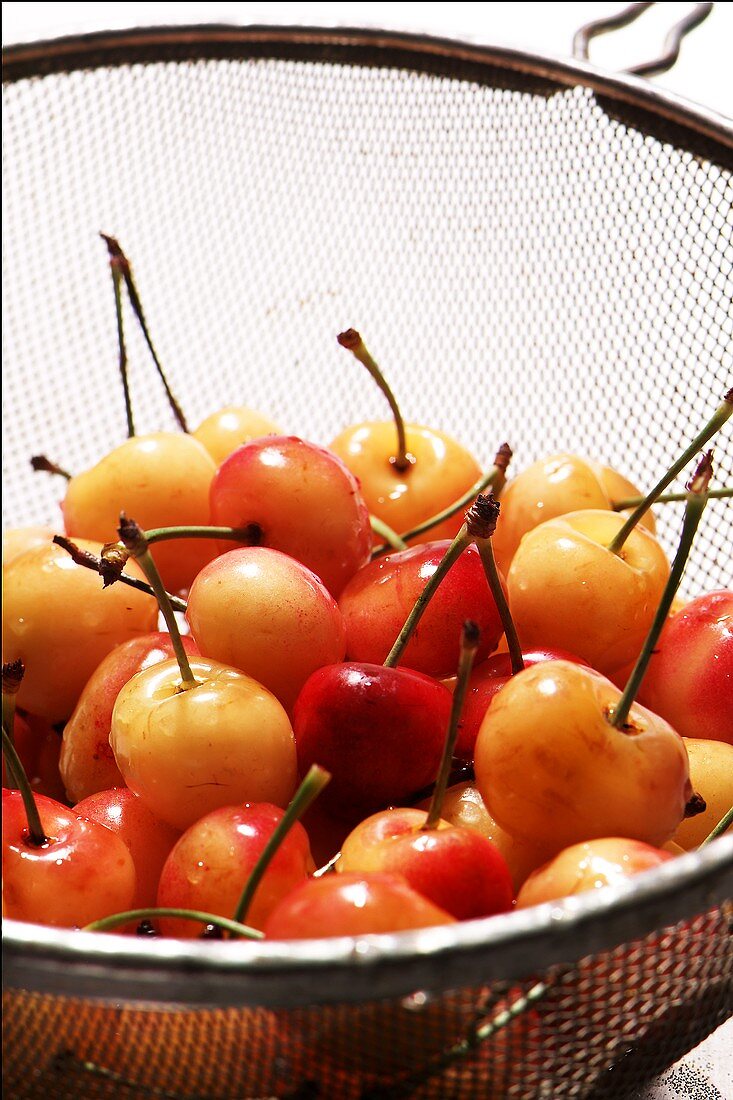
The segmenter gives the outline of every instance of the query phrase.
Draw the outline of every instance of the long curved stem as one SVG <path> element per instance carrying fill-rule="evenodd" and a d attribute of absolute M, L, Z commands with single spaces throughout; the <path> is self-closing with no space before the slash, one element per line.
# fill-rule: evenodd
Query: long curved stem
<path fill-rule="evenodd" d="M 119 263 L 115 258 L 110 257 L 110 266 L 112 275 L 115 305 L 119 355 L 119 370 L 122 383 L 126 414 L 128 439 L 135 436 L 134 420 L 129 385 L 127 366 L 127 355 L 124 331 L 124 324 L 122 302 L 122 289 L 123 277 Z"/>
<path fill-rule="evenodd" d="M 513 675 L 525 668 L 520 644 L 516 629 L 497 568 L 491 538 L 483 539 L 477 538 L 476 542 L 490 589 L 498 610 L 505 634 Z"/>
<path fill-rule="evenodd" d="M 407 549 L 407 542 L 386 523 L 374 515 L 370 515 L 370 525 L 373 533 L 384 539 L 386 545 L 379 548 L 379 550 L 372 553 L 372 558 L 391 550 L 401 551 Z"/>
<path fill-rule="evenodd" d="M 337 337 L 339 344 L 351 352 L 354 356 L 367 370 L 379 387 L 388 402 L 393 415 L 397 434 L 397 451 L 391 462 L 397 470 L 402 472 L 406 470 L 413 464 L 414 460 L 407 451 L 404 421 L 400 409 L 393 392 L 381 370 L 367 349 L 359 333 L 352 328 Z"/>
<path fill-rule="evenodd" d="M 701 843 L 698 847 L 703 847 L 725 833 L 733 824 L 733 805 L 713 829 L 710 833 Z"/>
<path fill-rule="evenodd" d="M 638 496 L 637 497 L 627 498 L 613 503 L 612 507 L 613 511 L 620 512 L 631 508 L 635 508 L 644 502 L 647 498 Z M 676 492 L 672 493 L 666 493 L 662 495 L 655 500 L 655 506 L 661 504 L 677 502 L 685 502 L 688 496 L 687 492 Z M 707 495 L 709 500 L 716 499 L 724 499 L 733 497 L 733 487 L 722 488 L 710 490 Z"/>
<path fill-rule="evenodd" d="M 8 772 L 11 773 L 21 795 L 28 823 L 28 837 L 32 846 L 41 847 L 49 841 L 42 826 L 38 809 L 24 768 L 3 721 L 2 732 L 2 745 Z"/>
<path fill-rule="evenodd" d="M 53 542 L 69 553 L 76 564 L 96 572 L 101 576 L 105 577 L 105 565 L 102 558 L 80 548 L 71 540 L 63 536 L 54 536 Z M 155 596 L 154 590 L 147 582 L 124 573 L 120 573 L 115 580 L 137 590 Z M 175 611 L 184 612 L 188 609 L 186 602 L 173 594 L 166 592 L 166 595 Z"/>
<path fill-rule="evenodd" d="M 164 917 L 189 920 L 220 927 L 234 936 L 252 939 L 263 939 L 263 933 L 240 922 L 208 912 L 189 909 L 161 907 L 149 907 L 131 910 L 111 915 L 88 924 L 81 930 L 88 931 L 108 931 L 125 924 L 142 920 Z"/>

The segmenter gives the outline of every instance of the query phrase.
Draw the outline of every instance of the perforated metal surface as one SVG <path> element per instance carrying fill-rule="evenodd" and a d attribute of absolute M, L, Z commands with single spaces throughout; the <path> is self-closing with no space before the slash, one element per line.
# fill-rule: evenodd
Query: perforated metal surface
<path fill-rule="evenodd" d="M 511 441 L 517 469 L 550 450 L 573 449 L 616 465 L 642 486 L 651 483 L 719 403 L 733 376 L 732 137 L 713 122 L 647 97 L 639 88 L 533 59 L 355 35 L 244 34 L 215 42 L 190 37 L 171 46 L 140 38 L 29 61 L 27 71 L 55 70 L 40 79 L 15 78 L 5 89 L 4 186 L 5 523 L 57 519 L 58 484 L 30 474 L 26 458 L 41 449 L 75 471 L 92 463 L 124 434 L 124 408 L 116 377 L 114 312 L 100 228 L 118 236 L 131 256 L 160 352 L 192 423 L 223 403 L 244 401 L 270 414 L 289 430 L 326 442 L 348 421 L 383 415 L 382 402 L 334 340 L 337 331 L 357 325 L 387 370 L 411 417 L 457 433 L 488 464 L 502 439 Z M 339 1096 L 396 1095 L 404 1059 L 415 1072 L 467 1032 L 473 1013 L 486 1017 L 541 977 L 551 989 L 530 1015 L 412 1093 L 423 1096 L 618 1097 L 694 1045 L 731 1010 L 731 950 L 727 920 L 713 908 L 690 923 L 561 970 L 538 968 L 535 953 L 519 981 L 470 986 L 404 1007 L 401 999 L 296 1009 L 188 1008 L 171 1003 L 162 977 L 153 1010 L 116 997 L 114 1006 L 35 993 L 8 993 L 8 1050 L 13 1052 L 13 1096 Z M 733 507 L 712 501 L 688 574 L 688 591 L 730 583 Z M 133 396 L 142 430 L 171 423 L 145 355 L 130 325 Z M 716 448 L 719 484 L 733 479 L 730 433 Z M 454 959 L 435 960 L 433 989 L 450 990 Z M 663 541 L 678 531 L 679 511 L 659 513 Z M 86 1058 L 134 1083 L 105 1078 L 76 1064 Z M 114 974 L 114 959 L 91 960 L 98 977 Z M 699 893 L 685 915 L 699 914 Z"/>

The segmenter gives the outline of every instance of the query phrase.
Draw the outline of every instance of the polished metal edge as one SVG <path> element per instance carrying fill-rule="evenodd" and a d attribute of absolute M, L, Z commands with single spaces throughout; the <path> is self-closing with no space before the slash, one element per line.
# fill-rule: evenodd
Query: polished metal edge
<path fill-rule="evenodd" d="M 717 908 L 733 897 L 733 837 L 723 837 L 700 852 L 690 853 L 620 885 L 496 917 L 390 935 L 299 941 L 219 942 L 155 940 L 54 929 L 7 920 L 4 929 L 4 979 L 6 987 L 62 995 L 162 1005 L 292 1007 L 404 996 L 416 990 L 439 992 L 491 982 L 518 982 L 553 966 L 566 965 Z"/>

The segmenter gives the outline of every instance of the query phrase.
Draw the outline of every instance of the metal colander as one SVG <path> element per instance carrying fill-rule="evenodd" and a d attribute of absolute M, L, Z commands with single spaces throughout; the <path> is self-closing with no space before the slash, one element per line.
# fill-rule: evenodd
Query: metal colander
<path fill-rule="evenodd" d="M 41 449 L 73 471 L 89 466 L 124 435 L 124 406 L 116 378 L 115 320 L 101 230 L 117 235 L 132 258 L 159 351 L 192 424 L 223 403 L 247 403 L 275 417 L 285 429 L 327 443 L 347 422 L 383 416 L 382 401 L 333 339 L 351 324 L 361 329 L 401 395 L 408 417 L 456 433 L 486 465 L 504 438 L 512 442 L 517 468 L 548 452 L 569 449 L 606 461 L 647 486 L 700 428 L 732 383 L 733 129 L 724 120 L 652 89 L 636 77 L 609 77 L 588 64 L 399 34 L 350 30 L 196 27 L 105 34 L 9 49 L 4 60 L 5 523 L 58 522 L 58 484 L 31 474 L 27 458 Z M 11 1097 L 344 1097 L 621 1098 L 697 1044 L 731 1012 L 731 837 L 626 886 L 490 920 L 402 935 L 293 944 L 155 941 L 50 930 L 6 922 L 6 1087 Z M 730 584 L 732 508 L 711 501 L 687 575 L 688 593 Z M 139 431 L 169 425 L 170 415 L 130 325 L 132 390 Z M 658 513 L 661 536 L 669 549 L 681 517 L 673 505 Z M 723 441 L 715 458 L 720 484 L 731 481 L 733 456 Z"/>

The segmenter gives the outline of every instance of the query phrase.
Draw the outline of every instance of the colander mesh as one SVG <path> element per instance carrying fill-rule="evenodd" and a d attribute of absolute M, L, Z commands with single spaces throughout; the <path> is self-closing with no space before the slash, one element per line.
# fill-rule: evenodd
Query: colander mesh
<path fill-rule="evenodd" d="M 192 425 L 222 404 L 247 403 L 273 416 L 286 430 L 326 443 L 349 421 L 384 417 L 383 401 L 335 341 L 337 331 L 358 326 L 402 397 L 408 418 L 456 433 L 488 466 L 499 442 L 511 442 L 516 470 L 545 453 L 569 449 L 615 465 L 643 488 L 651 483 L 717 407 L 733 376 L 733 181 L 729 151 L 689 130 L 578 87 L 457 61 L 431 74 L 372 45 L 354 65 L 338 63 L 321 47 L 310 60 L 214 58 L 123 64 L 16 81 L 4 89 L 3 166 L 4 388 L 4 524 L 58 522 L 59 482 L 30 472 L 28 457 L 41 450 L 73 471 L 88 467 L 125 434 L 112 294 L 100 229 L 118 236 L 133 262 L 158 349 Z M 713 910 L 676 927 L 512 987 L 479 985 L 432 997 L 277 1011 L 112 1004 L 17 991 L 5 995 L 9 1097 L 173 1096 L 195 1098 L 415 1095 L 420 1097 L 621 1098 L 696 1044 L 731 1011 L 730 913 Z M 723 501 L 710 503 L 684 582 L 688 594 L 730 583 L 733 508 Z M 139 336 L 128 323 L 133 398 L 139 431 L 173 426 Z M 535 1008 L 447 1068 L 437 1068 L 440 1054 L 542 979 L 550 989 Z M 730 432 L 716 448 L 717 485 L 733 482 Z M 670 549 L 679 530 L 679 507 L 658 512 L 661 539 Z"/>

